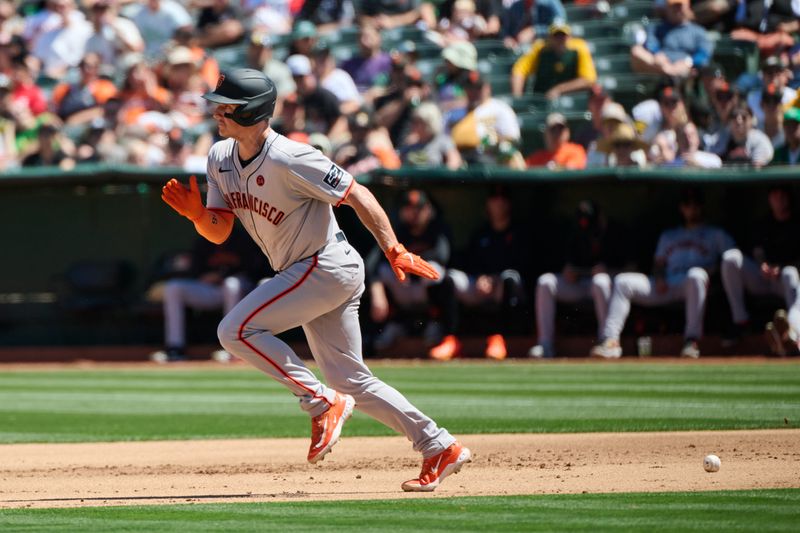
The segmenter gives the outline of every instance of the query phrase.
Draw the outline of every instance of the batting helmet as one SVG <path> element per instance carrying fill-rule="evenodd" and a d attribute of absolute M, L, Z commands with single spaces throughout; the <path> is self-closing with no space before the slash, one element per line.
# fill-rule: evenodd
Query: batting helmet
<path fill-rule="evenodd" d="M 254 69 L 242 68 L 223 73 L 219 77 L 215 90 L 204 95 L 205 99 L 218 104 L 233 104 L 237 106 L 232 113 L 225 113 L 226 117 L 243 126 L 252 126 L 272 116 L 275 107 L 277 92 L 273 82 L 262 72 Z"/>

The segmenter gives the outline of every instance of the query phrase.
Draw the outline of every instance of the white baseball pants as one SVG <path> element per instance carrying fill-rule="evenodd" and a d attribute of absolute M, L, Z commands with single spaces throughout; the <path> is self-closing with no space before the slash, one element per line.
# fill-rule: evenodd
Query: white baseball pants
<path fill-rule="evenodd" d="M 163 305 L 165 325 L 165 347 L 185 348 L 186 342 L 185 311 L 187 307 L 199 310 L 212 310 L 222 308 L 226 314 L 242 299 L 244 292 L 250 288 L 250 284 L 245 280 L 235 276 L 231 276 L 224 279 L 222 285 L 217 285 L 197 280 L 183 279 L 170 280 L 165 283 L 163 291 Z"/>
<path fill-rule="evenodd" d="M 745 290 L 755 295 L 774 295 L 784 297 L 788 314 L 788 321 L 794 331 L 800 332 L 800 278 L 797 267 L 791 266 L 786 266 L 781 269 L 779 277 L 775 279 L 769 279 L 763 276 L 756 261 L 748 257 L 744 257 L 741 251 L 737 249 L 730 249 L 723 254 L 721 269 L 721 276 L 731 310 L 733 320 L 736 324 L 748 321 L 749 316 L 745 307 L 744 294 Z"/>
<path fill-rule="evenodd" d="M 536 317 L 538 337 L 538 344 L 552 346 L 554 341 L 556 302 L 566 302 L 571 303 L 589 299 L 593 300 L 598 327 L 598 338 L 602 338 L 602 329 L 606 319 L 612 286 L 611 277 L 605 273 L 598 273 L 589 278 L 581 278 L 575 283 L 568 283 L 561 274 L 546 273 L 540 276 L 537 281 L 536 294 Z"/>
<path fill-rule="evenodd" d="M 297 262 L 253 290 L 223 319 L 218 329 L 219 340 L 227 351 L 243 359 L 283 384 L 299 399 L 301 407 L 313 417 L 325 412 L 333 401 L 336 391 L 352 395 L 359 410 L 406 436 L 425 457 L 436 455 L 456 441 L 447 431 L 417 409 L 400 393 L 374 376 L 363 361 L 361 349 L 361 334 L 358 316 L 359 301 L 364 289 L 364 269 L 362 257 L 345 241 L 328 244 L 314 256 Z M 321 383 L 289 346 L 274 335 L 302 325 L 314 358 L 328 384 Z"/>
<path fill-rule="evenodd" d="M 655 279 L 639 273 L 624 273 L 616 275 L 608 312 L 603 331 L 603 339 L 619 339 L 630 310 L 631 302 L 646 306 L 659 306 L 684 300 L 686 310 L 686 324 L 684 334 L 685 339 L 701 339 L 703 331 L 703 317 L 709 281 L 708 273 L 702 268 L 694 267 L 688 270 L 686 276 L 668 281 L 667 291 L 660 293 L 655 291 Z"/>

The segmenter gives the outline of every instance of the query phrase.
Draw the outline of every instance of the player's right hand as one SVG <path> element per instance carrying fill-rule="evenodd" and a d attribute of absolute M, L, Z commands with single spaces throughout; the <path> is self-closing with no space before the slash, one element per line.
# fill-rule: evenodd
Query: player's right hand
<path fill-rule="evenodd" d="M 385 254 L 397 278 L 401 281 L 406 280 L 406 274 L 414 274 L 427 279 L 435 280 L 439 279 L 439 274 L 432 266 L 417 255 L 407 251 L 403 245 L 399 243 L 386 250 Z"/>
<path fill-rule="evenodd" d="M 175 179 L 171 179 L 162 189 L 162 199 L 177 212 L 193 221 L 199 219 L 203 214 L 205 210 L 203 204 L 196 177 L 191 175 L 188 188 Z"/>

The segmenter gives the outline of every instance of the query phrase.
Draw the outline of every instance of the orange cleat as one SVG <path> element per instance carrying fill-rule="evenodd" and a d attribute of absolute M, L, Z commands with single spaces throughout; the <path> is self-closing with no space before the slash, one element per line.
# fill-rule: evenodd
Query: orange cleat
<path fill-rule="evenodd" d="M 331 450 L 334 445 L 339 441 L 342 429 L 346 421 L 352 414 L 355 404 L 354 398 L 349 395 L 337 393 L 333 405 L 322 414 L 312 419 L 312 437 L 307 459 L 311 463 L 315 463 L 323 459 Z"/>
<path fill-rule="evenodd" d="M 417 492 L 429 492 L 435 490 L 444 478 L 451 474 L 459 472 L 464 464 L 471 461 L 471 453 L 469 449 L 456 442 L 439 454 L 424 460 L 419 478 L 404 482 L 401 486 L 404 491 L 408 492 L 412 491 Z"/>
<path fill-rule="evenodd" d="M 504 360 L 507 356 L 507 347 L 503 336 L 499 334 L 495 334 L 487 337 L 487 344 L 485 352 L 485 357 L 496 360 Z"/>
<path fill-rule="evenodd" d="M 460 354 L 462 346 L 460 341 L 452 334 L 444 337 L 444 338 L 440 344 L 430 349 L 429 354 L 430 358 L 441 361 L 447 361 L 452 359 Z"/>

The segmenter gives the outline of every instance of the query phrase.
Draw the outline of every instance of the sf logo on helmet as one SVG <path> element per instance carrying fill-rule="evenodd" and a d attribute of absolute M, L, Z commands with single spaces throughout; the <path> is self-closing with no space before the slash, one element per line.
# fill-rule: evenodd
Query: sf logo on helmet
<path fill-rule="evenodd" d="M 224 81 L 225 80 L 225 76 L 224 74 L 220 74 L 216 85 L 215 90 L 218 90 Z"/>

